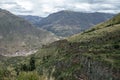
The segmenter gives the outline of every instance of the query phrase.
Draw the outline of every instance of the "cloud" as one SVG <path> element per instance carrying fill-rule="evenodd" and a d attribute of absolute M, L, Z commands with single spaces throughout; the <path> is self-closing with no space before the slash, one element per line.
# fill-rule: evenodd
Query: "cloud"
<path fill-rule="evenodd" d="M 0 3 L 0 8 L 6 9 L 16 14 L 30 15 L 30 14 L 32 15 L 47 16 L 48 14 L 56 12 L 62 10 L 70 10 L 84 12 L 99 12 L 114 13 L 119 13 L 120 11 L 120 1 L 118 0 L 11 0 L 13 1 L 9 0 L 2 0 Z"/>

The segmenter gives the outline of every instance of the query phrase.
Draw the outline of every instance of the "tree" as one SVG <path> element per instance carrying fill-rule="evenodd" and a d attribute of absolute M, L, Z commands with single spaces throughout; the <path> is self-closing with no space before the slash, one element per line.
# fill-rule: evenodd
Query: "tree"
<path fill-rule="evenodd" d="M 25 64 L 21 64 L 21 70 L 24 71 L 28 71 L 28 66 Z"/>
<path fill-rule="evenodd" d="M 30 71 L 32 71 L 36 68 L 35 65 L 35 58 L 33 57 L 30 58 L 30 64 L 29 62 L 30 67 Z"/>
<path fill-rule="evenodd" d="M 114 49 L 119 49 L 120 48 L 119 44 L 115 44 L 113 45 Z"/>

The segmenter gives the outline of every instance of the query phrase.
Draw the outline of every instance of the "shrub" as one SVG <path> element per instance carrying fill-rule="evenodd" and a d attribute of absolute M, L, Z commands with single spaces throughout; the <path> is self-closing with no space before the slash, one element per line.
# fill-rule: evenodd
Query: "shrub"
<path fill-rule="evenodd" d="M 29 63 L 30 64 L 21 64 L 21 70 L 24 71 L 31 71 L 35 70 L 36 66 L 35 68 L 35 58 L 33 57 L 31 57 Z"/>
<path fill-rule="evenodd" d="M 21 72 L 17 78 L 17 80 L 40 80 L 39 77 L 40 76 L 36 73 L 38 72 Z"/>
<path fill-rule="evenodd" d="M 29 66 L 25 64 L 21 64 L 21 70 L 24 71 L 29 71 Z"/>
<path fill-rule="evenodd" d="M 113 45 L 114 49 L 119 49 L 120 47 L 120 45 L 116 44 Z"/>
<path fill-rule="evenodd" d="M 35 65 L 35 59 L 36 58 L 32 57 L 31 56 L 29 65 L 30 67 L 30 71 L 32 71 L 36 68 Z"/>

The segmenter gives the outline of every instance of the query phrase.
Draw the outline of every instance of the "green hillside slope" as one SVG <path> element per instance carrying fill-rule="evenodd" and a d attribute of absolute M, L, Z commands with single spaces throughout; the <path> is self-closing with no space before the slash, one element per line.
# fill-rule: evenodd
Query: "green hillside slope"
<path fill-rule="evenodd" d="M 27 57 L 23 58 L 24 57 L 20 57 L 8 58 L 7 60 L 1 59 L 6 62 L 5 63 L 4 65 L 8 65 L 14 68 L 14 70 L 12 70 L 16 72 L 16 74 L 19 73 L 18 75 L 14 75 L 15 77 L 13 78 L 17 79 L 16 78 L 20 80 L 22 79 L 24 80 L 28 79 L 32 75 L 31 79 L 40 80 L 120 80 L 120 33 L 120 14 L 119 14 L 113 18 L 112 19 L 105 22 L 97 25 L 91 29 L 76 35 L 74 35 L 64 40 L 60 40 L 52 43 L 48 45 L 44 45 L 37 53 Z M 8 70 L 9 71 L 12 69 Z"/>
<path fill-rule="evenodd" d="M 97 25 L 93 28 L 84 32 L 81 33 L 68 38 L 67 40 L 63 40 L 55 42 L 50 45 L 46 46 L 42 49 L 36 54 L 37 58 L 39 55 L 39 58 L 43 56 L 42 63 L 41 65 L 40 63 L 39 69 L 47 69 L 55 78 L 55 80 L 119 80 L 120 78 L 120 62 L 119 64 L 120 60 L 120 14 L 118 14 L 118 15 L 108 21 L 105 22 Z M 53 68 L 56 71 L 52 72 Z M 41 66 L 43 67 L 40 67 Z"/>

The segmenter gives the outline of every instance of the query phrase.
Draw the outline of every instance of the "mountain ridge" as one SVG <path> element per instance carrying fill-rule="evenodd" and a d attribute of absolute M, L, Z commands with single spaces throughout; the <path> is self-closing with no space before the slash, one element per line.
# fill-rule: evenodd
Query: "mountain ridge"
<path fill-rule="evenodd" d="M 0 12 L 0 46 L 1 44 L 0 49 L 3 51 L 0 54 L 7 54 L 7 53 L 9 54 L 17 52 L 22 50 L 23 51 L 29 50 L 33 48 L 34 49 L 43 45 L 43 44 L 51 42 L 57 39 L 57 36 L 56 36 L 52 33 L 42 29 L 35 27 L 30 23 L 26 20 L 24 20 L 24 19 L 17 16 L 13 14 L 8 11 L 4 10 L 1 9 Z"/>
<path fill-rule="evenodd" d="M 30 15 L 19 15 L 17 16 L 21 17 L 30 22 L 35 26 L 38 26 L 38 24 L 41 20 L 43 17 Z"/>
<path fill-rule="evenodd" d="M 45 45 L 44 45 L 34 54 L 27 56 L 9 57 L 1 56 L 0 54 L 0 79 L 8 79 L 17 80 L 15 79 L 22 80 L 30 79 L 39 80 L 119 80 L 120 78 L 120 14 L 119 14 L 114 17 L 110 19 L 109 20 L 94 26 L 94 27 L 83 32 L 78 34 L 76 34 L 65 39 L 56 41 L 52 43 Z"/>
<path fill-rule="evenodd" d="M 61 11 L 51 14 L 47 17 L 42 19 L 38 25 L 42 28 L 52 32 L 59 36 L 63 36 L 64 37 L 72 35 L 78 33 L 87 29 L 88 29 L 94 25 L 104 21 L 112 17 L 115 14 L 100 13 L 96 12 L 98 13 L 85 13 L 70 11 Z"/>

